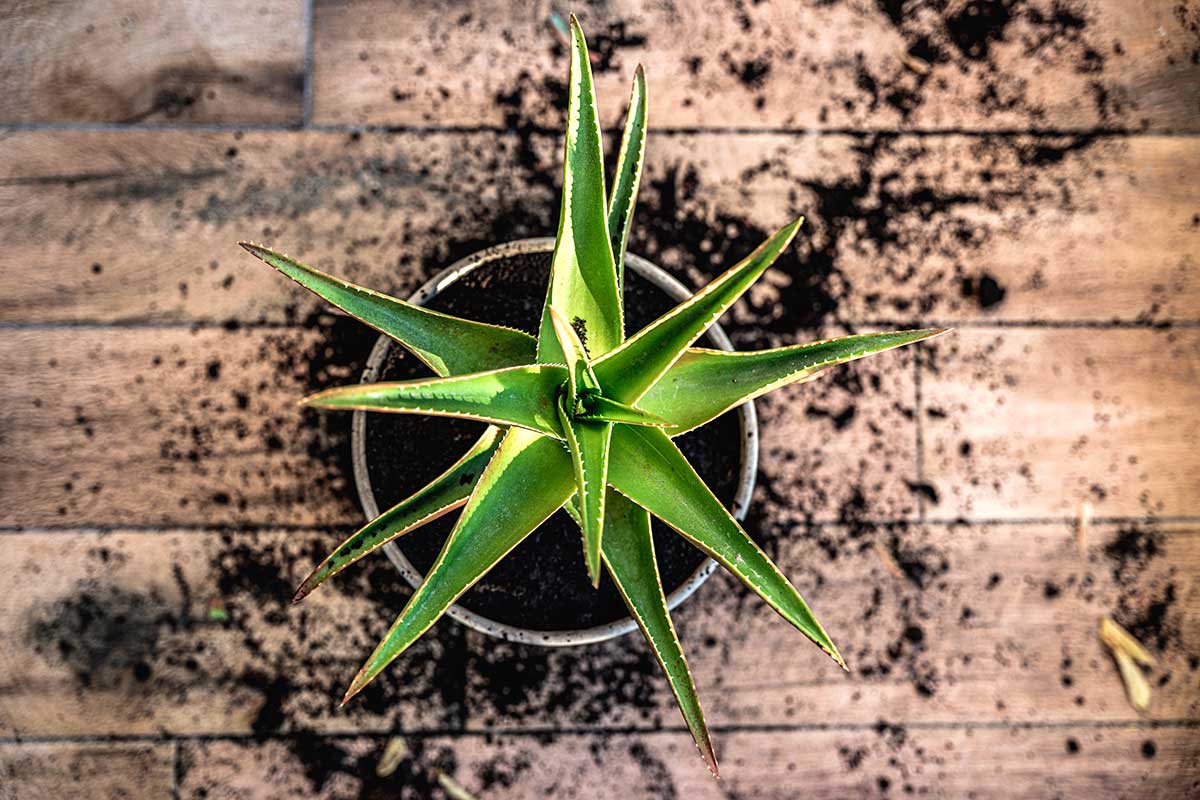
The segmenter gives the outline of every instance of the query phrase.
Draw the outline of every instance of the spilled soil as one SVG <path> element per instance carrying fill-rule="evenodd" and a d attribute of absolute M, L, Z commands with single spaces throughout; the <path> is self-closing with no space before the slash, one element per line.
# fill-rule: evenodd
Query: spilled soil
<path fill-rule="evenodd" d="M 518 782 L 554 732 L 467 771 L 449 750 L 410 735 L 411 754 L 388 779 L 374 773 L 387 736 L 358 743 L 322 734 L 329 729 L 458 731 L 470 720 L 492 726 L 560 728 L 628 721 L 649 727 L 679 724 L 653 655 L 634 637 L 592 648 L 555 651 L 476 639 L 454 624 L 440 623 L 344 711 L 336 705 L 348 681 L 410 594 L 383 557 L 366 560 L 298 608 L 288 604 L 296 584 L 357 522 L 349 453 L 349 416 L 305 412 L 301 428 L 257 399 L 275 382 L 312 392 L 357 379 L 376 334 L 305 299 L 297 300 L 254 355 L 261 382 L 244 382 L 247 367 L 216 350 L 195 365 L 224 408 L 185 401 L 162 412 L 159 465 L 209 479 L 202 497 L 182 493 L 176 515 L 234 521 L 197 551 L 179 543 L 154 589 L 127 580 L 99 554 L 87 556 L 112 575 L 78 583 L 68 595 L 36 608 L 28 623 L 28 641 L 50 663 L 64 665 L 77 691 L 129 692 L 131 714 L 151 715 L 135 701 L 148 697 L 212 711 L 220 725 L 244 725 L 251 737 L 238 748 L 277 742 L 302 770 L 309 789 L 359 797 L 437 795 L 429 764 L 485 789 Z M 646 255 L 694 287 L 745 255 L 772 231 L 756 213 L 769 185 L 783 212 L 806 214 L 805 234 L 725 322 L 736 345 L 757 348 L 856 330 L 867 322 L 915 323 L 936 314 L 968 310 L 986 319 L 1041 283 L 1037 268 L 1017 284 L 982 265 L 984 248 L 999 236 L 1018 241 L 1047 209 L 1066 217 L 1088 206 L 1074 177 L 1103 171 L 1118 142 L 1084 131 L 1068 136 L 969 136 L 952 148 L 936 138 L 853 132 L 820 170 L 797 163 L 797 151 L 763 139 L 762 154 L 732 176 L 718 177 L 703 137 L 651 136 L 651 164 L 644 179 L 631 250 Z M 871 583 L 846 655 L 867 687 L 898 682 L 931 709 L 971 666 L 937 651 L 936 642 L 949 625 L 972 630 L 990 599 L 1025 583 L 1023 570 L 983 571 L 966 587 L 947 541 L 959 530 L 895 521 L 920 514 L 947 517 L 946 489 L 921 474 L 915 426 L 951 415 L 917 398 L 903 377 L 915 371 L 911 358 L 886 369 L 869 360 L 759 404 L 767 440 L 748 529 L 772 556 L 809 555 L 788 573 L 798 583 L 825 593 L 842 562 L 870 558 L 862 580 Z M 122 206 L 161 205 L 191 223 L 216 226 L 236 238 L 321 218 L 326 228 L 306 244 L 342 273 L 400 295 L 456 259 L 498 242 L 554 232 L 561 142 L 542 124 L 566 105 L 561 77 L 525 74 L 497 91 L 493 102 L 506 114 L 504 134 L 463 134 L 450 149 L 387 132 L 345 134 L 336 149 L 313 152 L 287 143 L 288 175 L 264 175 L 245 168 L 243 136 L 232 136 L 222 165 L 200 165 L 205 195 L 196 202 L 192 178 L 118 185 Z M 1035 59 L 1068 59 L 1082 72 L 1103 63 L 1108 46 L 1073 4 L 993 3 L 876 4 L 918 64 L 948 64 L 984 78 L 978 101 L 990 110 L 1021 113 L 1035 125 L 1045 115 L 1022 80 L 1004 74 L 996 54 L 1016 41 Z M 1158 570 L 1166 545 L 1156 525 L 1124 527 L 1073 573 L 1039 581 L 1028 589 L 1049 610 L 1071 597 L 1096 598 L 1147 645 L 1176 656 L 1187 644 L 1181 631 L 1182 576 Z M 902 725 L 881 721 L 866 738 L 845 746 L 844 766 L 867 775 L 881 794 L 933 790 L 929 754 Z M 940 90 L 935 79 L 912 67 L 885 74 L 856 63 L 856 90 L 842 100 L 869 114 L 882 107 L 908 119 Z M 791 68 L 784 52 L 746 52 L 714 57 L 697 52 L 684 67 L 695 76 L 719 69 L 756 96 Z M 679 795 L 657 755 L 643 745 L 616 736 L 595 746 L 608 757 L 632 758 L 659 796 Z M 654 45 L 654 36 L 631 24 L 610 26 L 597 42 L 598 70 L 630 68 L 621 48 Z M 693 661 L 730 658 L 749 635 L 735 626 L 701 642 L 687 641 Z M 316 531 L 262 531 L 313 504 L 329 504 L 338 523 Z M 239 448 L 279 455 L 265 474 L 216 474 Z M 1096 702 L 1076 689 L 1082 653 L 1049 653 L 1075 705 Z M 1088 98 L 1101 118 L 1117 120 L 1129 101 L 1099 79 Z M 697 618 L 707 602 L 726 603 L 739 620 L 760 602 L 744 590 L 697 596 Z M 1008 641 L 997 644 L 996 669 L 1029 669 L 1035 658 Z M 188 776 L 204 744 L 188 744 L 179 771 L 191 797 L 216 789 Z M 231 258 L 203 278 L 236 293 L 244 262 Z M 920 358 L 928 374 L 945 367 L 956 354 L 935 342 Z M 152 384 L 178 355 L 165 352 L 139 376 Z M 76 415 L 80 435 L 90 440 L 99 414 L 85 406 Z M 63 516 L 85 509 L 91 487 L 75 486 Z M 223 326 L 231 341 L 254 330 L 254 319 L 234 319 Z M 178 287 L 183 308 L 200 293 L 195 279 Z M 964 437 L 956 456 L 970 466 L 977 446 Z M 273 507 L 255 506 L 250 488 L 264 485 Z M 1195 657 L 1184 674 L 1159 674 L 1155 680 L 1195 680 Z M 1119 587 L 1111 600 L 1094 595 L 1099 581 Z M 84 259 L 96 281 L 107 277 L 105 265 Z M 595 619 L 621 611 L 610 597 Z M 414 208 L 413 197 L 429 198 L 433 210 Z M 388 258 L 373 264 L 367 254 L 387 249 Z M 1144 321 L 1157 325 L 1157 309 L 1148 305 Z M 383 228 L 355 225 L 385 216 Z M 228 616 L 207 613 L 215 600 Z"/>

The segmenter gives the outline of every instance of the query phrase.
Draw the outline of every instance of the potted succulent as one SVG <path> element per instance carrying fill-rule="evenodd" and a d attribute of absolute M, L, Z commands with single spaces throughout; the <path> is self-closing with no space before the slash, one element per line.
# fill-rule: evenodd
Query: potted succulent
<path fill-rule="evenodd" d="M 319 408 L 463 418 L 487 425 L 480 436 L 442 473 L 368 522 L 332 552 L 302 583 L 297 600 L 359 559 L 455 510 L 459 516 L 422 576 L 401 556 L 417 589 L 346 692 L 347 702 L 447 612 L 478 624 L 454 604 L 526 538 L 564 508 L 579 530 L 568 538 L 578 557 L 571 569 L 586 577 L 581 597 L 612 583 L 634 621 L 604 628 L 605 637 L 638 626 L 661 664 L 700 752 L 714 776 L 718 766 L 693 682 L 669 613 L 650 519 L 660 520 L 729 571 L 844 668 L 845 662 L 805 601 L 693 468 L 675 440 L 779 386 L 811 379 L 830 367 L 939 334 L 939 328 L 859 335 L 744 354 L 694 345 L 791 242 L 803 220 L 792 221 L 696 294 L 677 293 L 679 303 L 627 336 L 630 275 L 657 275 L 625 250 L 643 161 L 646 126 L 646 89 L 643 71 L 638 67 L 611 193 L 606 193 L 601 136 L 586 43 L 578 22 L 572 17 L 568 113 L 560 222 L 554 244 L 533 242 L 501 247 L 450 271 L 408 303 L 334 278 L 257 244 L 242 245 L 273 267 L 398 343 L 427 367 L 434 376 L 382 381 L 384 358 L 378 346 L 365 382 L 318 393 L 303 402 Z M 540 253 L 549 266 L 548 288 L 529 332 L 468 318 L 422 306 L 485 266 L 513 264 L 514 257 Z M 513 299 L 491 277 L 471 295 L 476 303 L 492 301 L 500 319 Z M 675 603 L 708 572 L 703 565 L 671 594 Z M 478 627 L 514 639 L 519 626 Z M 753 454 L 743 454 L 739 470 L 754 469 Z M 524 639 L 562 644 L 559 636 Z M 552 530 L 557 546 L 567 537 Z M 595 640 L 584 634 L 568 642 Z"/>

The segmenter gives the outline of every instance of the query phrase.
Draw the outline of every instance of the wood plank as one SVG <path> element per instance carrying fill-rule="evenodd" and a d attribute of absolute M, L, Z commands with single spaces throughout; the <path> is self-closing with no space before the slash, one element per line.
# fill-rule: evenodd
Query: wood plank
<path fill-rule="evenodd" d="M 351 319 L 319 318 L 306 327 L 221 329 L 68 327 L 12 329 L 0 332 L 0 367 L 11 379 L 0 385 L 4 447 L 0 449 L 0 488 L 6 501 L 0 512 L 0 525 L 353 525 L 361 522 L 350 462 L 350 415 L 299 409 L 296 400 L 317 390 L 356 381 L 377 334 Z M 882 354 L 823 383 L 793 388 L 763 404 L 763 479 L 788 484 L 791 497 L 816 519 L 836 519 L 842 507 L 862 494 L 877 516 L 916 518 L 916 499 L 909 485 L 915 479 L 914 370 L 909 352 Z M 448 450 L 446 467 L 456 455 Z"/>
<path fill-rule="evenodd" d="M 711 1 L 665 5 L 624 0 L 578 11 L 590 39 L 604 123 L 617 124 L 635 64 L 647 66 L 653 126 L 815 129 L 994 129 L 1123 127 L 1196 131 L 1200 114 L 1192 88 L 1198 80 L 1194 11 L 1165 0 L 1130 7 L 1119 0 L 1092 0 L 1067 6 L 1046 1 L 938 3 L 916 10 L 886 4 L 807 2 L 734 4 Z M 371 0 L 365 4 L 317 3 L 314 18 L 314 113 L 319 123 L 407 125 L 561 125 L 567 65 L 563 41 L 552 28 L 547 7 L 519 11 L 497 0 L 473 0 L 449 10 L 435 5 Z"/>
<path fill-rule="evenodd" d="M 460 724 L 465 662 L 461 631 L 452 625 L 440 626 L 417 644 L 404 671 L 377 682 L 345 709 L 337 706 L 345 689 L 407 598 L 406 585 L 385 558 L 374 559 L 326 587 L 307 604 L 292 605 L 291 594 L 315 561 L 341 539 L 337 532 L 272 531 L 257 533 L 151 532 L 6 534 L 5 545 L 12 566 L 11 601 L 0 608 L 0 628 L 9 647 L 0 662 L 0 736 L 270 735 L 284 732 L 452 729 Z"/>
<path fill-rule="evenodd" d="M 926 479 L 937 490 L 939 502 L 928 510 L 937 517 L 1018 518 L 1049 516 L 1074 517 L 1080 501 L 1090 500 L 1099 516 L 1200 515 L 1200 477 L 1197 449 L 1200 435 L 1195 409 L 1200 399 L 1200 333 L 1194 330 L 1014 330 L 996 331 L 964 329 L 930 343 L 922 387 L 925 409 Z"/>
<path fill-rule="evenodd" d="M 742 324 L 790 341 L 826 323 L 1084 320 L 1155 323 L 1195 319 L 1200 297 L 1196 266 L 1199 151 L 1192 137 L 983 138 L 968 136 L 880 137 L 705 134 L 696 136 L 652 136 L 632 247 L 696 286 L 739 258 L 795 214 L 808 217 L 798 244 L 768 276 Z M 281 321 L 307 318 L 322 307 L 319 303 L 236 248 L 238 238 L 262 240 L 328 270 L 383 290 L 405 293 L 455 259 L 497 242 L 554 232 L 561 156 L 555 136 L 474 134 L 41 132 L 10 134 L 1 150 L 0 220 L 7 262 L 20 267 L 0 271 L 0 321 Z"/>
<path fill-rule="evenodd" d="M 149 5 L 128 0 L 106 4 L 101 14 L 95 5 L 81 0 L 45 0 L 5 4 L 0 14 L 0 124 L 104 122 L 299 124 L 302 119 L 305 35 L 303 4 L 292 0 L 260 0 L 254 3 L 177 0 Z"/>
<path fill-rule="evenodd" d="M 296 404 L 312 380 L 352 382 L 374 339 L 353 322 L 324 330 L 316 329 L 110 329 L 100 328 L 5 331 L 0 359 L 8 375 L 22 378 L 5 382 L 5 452 L 0 457 L 0 484 L 7 502 L 1 517 L 9 525 L 133 525 L 250 523 L 311 524 L 352 524 L 362 518 L 354 501 L 349 456 L 349 416 L 304 413 Z M 340 346 L 348 348 L 327 361 L 323 351 Z"/>
<path fill-rule="evenodd" d="M 0 634 L 13 643 L 0 674 L 0 736 L 245 735 L 451 730 L 464 723 L 474 731 L 678 728 L 680 718 L 655 662 L 636 635 L 597 646 L 551 650 L 514 646 L 470 634 L 451 622 L 440 623 L 360 698 L 341 710 L 336 706 L 347 683 L 408 596 L 386 558 L 370 558 L 300 605 L 289 603 L 293 587 L 339 538 L 335 532 L 147 532 L 6 534 L 14 598 L 0 613 Z M 1196 610 L 1200 600 L 1200 539 L 1195 530 L 1097 531 L 1087 559 L 1078 558 L 1069 529 L 1013 527 L 916 529 L 902 535 L 895 558 L 917 576 L 925 568 L 926 585 L 890 575 L 869 543 L 872 534 L 889 543 L 886 530 L 848 539 L 835 560 L 810 536 L 776 540 L 781 568 L 796 580 L 841 645 L 855 672 L 845 676 L 731 581 L 719 576 L 675 615 L 711 724 L 720 728 L 927 720 L 959 724 L 1122 723 L 1139 719 L 1126 702 L 1116 669 L 1095 636 L 1097 617 L 1109 612 L 1141 637 L 1159 659 L 1148 720 L 1200 719 L 1195 677 L 1200 644 Z"/>
<path fill-rule="evenodd" d="M 116 800 L 139 798 L 165 800 L 172 797 L 174 778 L 174 744 L 166 742 L 125 743 L 0 743 L 0 800 L 39 800 L 58 797 L 85 797 L 96 800 Z"/>
<path fill-rule="evenodd" d="M 1183 798 L 1200 788 L 1195 731 L 1183 729 L 1065 727 L 1047 730 L 907 728 L 882 722 L 877 729 L 816 731 L 743 732 L 719 735 L 717 742 L 723 779 L 711 779 L 684 733 L 632 734 L 562 734 L 519 737 L 501 734 L 484 738 L 404 737 L 409 755 L 389 777 L 374 774 L 387 746 L 385 738 L 306 741 L 238 742 L 222 741 L 186 743 L 181 790 L 182 798 L 202 798 L 219 789 L 249 800 L 306 796 L 326 798 L 359 796 L 446 797 L 436 781 L 440 771 L 475 797 L 514 798 L 549 796 L 703 798 L 752 797 L 769 799 L 813 795 L 872 797 L 909 796 L 995 798 L 1022 796 L 1142 798 Z"/>
<path fill-rule="evenodd" d="M 1120 722 L 1139 718 L 1127 702 L 1116 666 L 1096 636 L 1099 616 L 1109 613 L 1141 637 L 1161 661 L 1151 674 L 1153 701 L 1146 719 L 1200 719 L 1196 672 L 1199 661 L 1200 541 L 1197 527 L 1149 528 L 1102 526 L 1091 533 L 1086 556 L 1078 555 L 1075 533 L 1069 526 L 826 526 L 816 530 L 788 522 L 788 514 L 771 509 L 775 536 L 767 543 L 784 573 L 794 580 L 840 648 L 852 671 L 846 675 L 733 579 L 720 572 L 674 615 L 710 726 L 853 724 L 868 726 L 879 719 L 998 724 Z M 586 649 L 551 651 L 503 644 L 471 635 L 469 725 L 476 730 L 680 725 L 679 713 L 647 647 L 637 635 Z"/>

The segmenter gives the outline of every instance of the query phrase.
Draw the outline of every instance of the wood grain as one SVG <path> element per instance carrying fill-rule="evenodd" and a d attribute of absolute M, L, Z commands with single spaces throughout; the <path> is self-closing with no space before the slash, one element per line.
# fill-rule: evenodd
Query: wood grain
<path fill-rule="evenodd" d="M 796 246 L 764 280 L 745 326 L 790 341 L 827 323 L 1091 321 L 1151 324 L 1197 319 L 1200 188 L 1188 177 L 1200 170 L 1200 149 L 1187 137 L 879 137 L 710 134 L 697 136 L 652 136 L 631 247 L 695 285 L 710 278 L 798 214 L 807 219 Z M 500 241 L 552 233 L 557 215 L 559 154 L 554 136 L 473 134 L 195 134 L 172 132 L 12 133 L 1 150 L 0 231 L 7 245 L 0 277 L 0 320 L 10 322 L 79 321 L 285 321 L 303 319 L 322 309 L 322 304 L 236 248 L 237 239 L 263 240 L 317 266 L 385 291 L 404 293 L 455 259 Z"/>
<path fill-rule="evenodd" d="M 174 744 L 167 742 L 108 743 L 7 743 L 0 743 L 0 800 L 50 800 L 68 795 L 99 800 L 120 800 L 128 798 L 170 798 L 174 787 Z"/>
<path fill-rule="evenodd" d="M 1096 635 L 1100 615 L 1112 615 L 1152 646 L 1161 662 L 1150 675 L 1154 699 L 1146 719 L 1173 720 L 1200 718 L 1195 659 L 1200 642 L 1200 543 L 1195 526 L 1104 526 L 1094 529 L 1081 556 L 1072 526 L 824 526 L 814 529 L 796 524 L 771 542 L 781 569 L 797 584 L 848 661 L 850 674 L 845 674 L 734 579 L 720 573 L 673 615 L 710 725 L 720 726 L 852 724 L 868 726 L 880 720 L 1002 724 L 1122 722 L 1136 720 L 1115 665 Z M 471 634 L 469 726 L 476 730 L 678 725 L 678 713 L 645 645 L 636 637 L 588 649 L 551 652 L 497 643 Z M 1146 615 L 1158 603 L 1161 621 Z"/>
<path fill-rule="evenodd" d="M 370 558 L 298 606 L 289 603 L 293 587 L 339 538 L 331 531 L 120 531 L 5 534 L 5 546 L 14 570 L 11 598 L 0 614 L 0 634 L 13 645 L 0 658 L 0 736 L 16 736 L 333 734 L 404 731 L 602 730 L 680 728 L 678 713 L 651 654 L 636 636 L 598 646 L 552 650 L 506 645 L 443 621 L 354 703 L 338 710 L 337 698 L 408 596 L 386 558 Z M 1108 612 L 1139 635 L 1160 661 L 1149 675 L 1155 689 L 1147 720 L 1174 721 L 1200 719 L 1194 687 L 1200 599 L 1200 537 L 1189 526 L 1140 531 L 1132 554 L 1128 529 L 1100 528 L 1082 558 L 1067 526 L 998 526 L 866 531 L 796 529 L 777 545 L 782 569 L 796 580 L 842 648 L 854 671 L 845 676 L 733 581 L 717 577 L 675 615 L 711 724 L 719 729 L 825 724 L 870 726 L 880 719 L 970 725 L 1137 723 L 1116 670 L 1095 635 L 1098 615 Z M 873 541 L 879 541 L 910 574 L 895 577 L 881 561 Z M 1158 602 L 1162 619 L 1142 618 Z M 827 549 L 836 537 L 842 550 L 835 558 Z"/>
<path fill-rule="evenodd" d="M 801 794 L 867 797 L 904 796 L 1006 798 L 1016 795 L 1070 798 L 1183 798 L 1200 787 L 1194 729 L 1059 727 L 1052 729 L 986 728 L 976 729 L 908 728 L 882 723 L 875 729 L 739 732 L 717 738 L 723 779 L 715 781 L 700 766 L 694 747 L 682 733 L 578 733 L 523 737 L 501 734 L 484 738 L 400 737 L 409 755 L 387 779 L 374 774 L 389 742 L 383 738 L 350 738 L 327 742 L 318 754 L 304 742 L 187 742 L 180 796 L 197 799 L 226 788 L 249 800 L 306 796 L 333 798 L 379 793 L 403 797 L 439 797 L 438 773 L 448 774 L 456 784 L 477 797 L 512 798 L 552 796 L 706 798 L 751 797 L 783 800 Z"/>
<path fill-rule="evenodd" d="M 355 281 L 403 296 L 450 262 L 497 242 L 552 233 L 557 219 L 567 56 L 546 4 L 263 0 L 253 3 L 29 1 L 0 8 L 0 397 L 0 532 L 8 571 L 0 637 L 0 800 L 66 797 L 451 797 L 444 775 L 478 798 L 535 797 L 1189 797 L 1200 794 L 1200 460 L 1200 330 L 1200 148 L 1200 10 L 1193 1 L 1003 0 L 603 3 L 583 8 L 605 126 L 619 124 L 635 64 L 648 67 L 652 133 L 631 248 L 696 287 L 797 215 L 807 218 L 797 245 L 723 321 L 740 348 L 757 348 L 854 331 L 932 324 L 960 326 L 953 333 L 761 399 L 762 457 L 748 528 L 805 594 L 853 667 L 845 675 L 723 572 L 674 614 L 722 760 L 719 784 L 704 771 L 651 653 L 637 635 L 595 646 L 550 650 L 509 645 L 443 621 L 347 708 L 336 700 L 410 593 L 384 557 L 367 559 L 298 606 L 289 597 L 302 576 L 361 519 L 349 466 L 349 416 L 300 411 L 299 396 L 356 379 L 375 337 L 241 252 L 237 239 L 257 239 Z M 1095 626 L 1109 613 L 1156 655 L 1149 711 L 1134 711 Z M 1073 522 L 1085 502 L 1098 518 L 1081 534 Z M 401 747 L 393 773 L 378 774 L 384 751 Z"/>
<path fill-rule="evenodd" d="M 1194 410 L 1200 399 L 1200 334 L 1191 328 L 1176 330 L 1016 330 L 994 331 L 961 329 L 930 344 L 922 384 L 925 412 L 925 477 L 938 493 L 928 512 L 939 517 L 1005 518 L 1074 517 L 1081 501 L 1091 502 L 1098 516 L 1193 515 L 1200 513 L 1200 473 L 1195 453 L 1200 434 Z"/>
<path fill-rule="evenodd" d="M 370 688 L 361 701 L 342 709 L 337 705 L 347 685 L 407 599 L 406 585 L 383 556 L 314 594 L 314 602 L 293 606 L 291 594 L 318 557 L 341 540 L 335 531 L 192 532 L 188 531 L 10 534 L 4 538 L 15 565 L 13 600 L 0 607 L 0 623 L 9 646 L 0 656 L 0 736 L 25 738 L 42 736 L 265 735 L 291 733 L 445 729 L 459 726 L 465 658 L 460 629 L 444 625 L 418 644 L 403 672 Z"/>
<path fill-rule="evenodd" d="M 5 4 L 0 19 L 0 124 L 71 123 L 75 122 L 297 124 L 302 120 L 304 53 L 303 7 L 293 0 L 261 0 L 251 3 L 174 0 L 149 4 L 122 0 L 106 3 L 103 12 L 84 0 L 40 0 Z"/>
<path fill-rule="evenodd" d="M 916 9 L 856 2 L 722 3 L 717 0 L 665 5 L 623 0 L 579 11 L 592 51 L 604 123 L 618 124 L 635 64 L 643 62 L 648 72 L 652 126 L 668 127 L 892 130 L 1003 129 L 1108 127 L 1197 131 L 1200 110 L 1193 90 L 1200 74 L 1195 58 L 1197 9 L 1162 0 L 1131 7 L 1119 0 L 1096 0 L 1067 5 L 1048 2 L 933 2 Z M 432 4 L 371 0 L 365 3 L 318 2 L 314 22 L 314 114 L 319 123 L 405 125 L 513 125 L 517 116 L 557 129 L 567 70 L 565 50 L 545 4 L 517 9 L 496 0 L 473 0 L 448 9 Z"/>
<path fill-rule="evenodd" d="M 354 525 L 361 522 L 350 465 L 349 414 L 300 409 L 296 402 L 308 393 L 356 381 L 378 334 L 351 319 L 326 317 L 304 327 L 265 328 L 85 327 L 11 329 L 0 332 L 0 369 L 11 378 L 0 385 L 0 405 L 5 447 L 0 450 L 1 526 L 214 525 Z M 836 519 L 841 507 L 860 495 L 870 500 L 877 515 L 916 518 L 916 500 L 906 481 L 914 481 L 915 447 L 913 370 L 909 353 L 884 353 L 830 382 L 821 396 L 810 385 L 787 390 L 797 402 L 765 404 L 764 479 L 789 483 L 789 491 L 815 519 Z M 458 453 L 443 452 L 447 468 Z"/>
<path fill-rule="evenodd" d="M 298 409 L 310 362 L 322 348 L 312 331 L 146 329 L 5 331 L 4 369 L 23 379 L 6 382 L 5 452 L 0 469 L 8 524 L 217 524 L 234 521 L 291 524 L 346 524 L 359 520 L 343 451 L 350 445 L 344 431 L 326 438 L 322 417 Z M 356 336 L 356 359 L 363 359 L 373 337 Z M 330 365 L 345 383 L 356 373 Z"/>

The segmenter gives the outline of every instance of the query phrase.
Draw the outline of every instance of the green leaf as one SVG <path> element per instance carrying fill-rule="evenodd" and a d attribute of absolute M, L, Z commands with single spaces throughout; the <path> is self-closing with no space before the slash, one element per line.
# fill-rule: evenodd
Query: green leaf
<path fill-rule="evenodd" d="M 573 463 L 584 544 L 585 563 L 594 587 L 598 588 L 600 577 L 600 551 L 604 525 L 609 446 L 613 424 L 606 422 L 595 422 L 573 419 L 567 408 L 568 398 L 559 396 L 559 415 Z"/>
<path fill-rule="evenodd" d="M 440 376 L 476 372 L 534 362 L 537 340 L 517 330 L 466 320 L 420 307 L 353 284 L 299 263 L 287 256 L 249 242 L 240 242 L 242 247 L 282 273 L 357 319 L 398 341 Z"/>
<path fill-rule="evenodd" d="M 615 350 L 594 361 L 593 367 L 606 396 L 624 403 L 636 403 L 708 327 L 736 301 L 788 245 L 802 222 L 802 218 L 781 229 L 746 258 L 713 281 L 702 290 L 643 329 Z"/>
<path fill-rule="evenodd" d="M 514 427 L 506 434 L 464 508 L 455 527 L 425 579 L 353 681 L 346 694 L 343 704 L 358 692 L 435 623 L 456 600 L 540 524 L 564 504 L 574 491 L 569 456 L 559 441 Z"/>
<path fill-rule="evenodd" d="M 378 516 L 343 542 L 316 568 L 306 578 L 295 595 L 293 602 L 301 600 L 326 580 L 385 544 L 459 507 L 466 502 L 480 476 L 500 443 L 503 431 L 490 425 L 483 435 L 468 452 L 444 473 L 404 500 Z"/>
<path fill-rule="evenodd" d="M 844 661 L 802 597 L 711 492 L 667 435 L 657 428 L 617 426 L 611 444 L 609 481 L 614 488 L 674 528 L 732 572 L 785 618 L 845 668 Z"/>
<path fill-rule="evenodd" d="M 947 329 L 918 330 L 856 335 L 756 352 L 732 352 L 692 348 L 688 350 L 638 402 L 639 408 L 671 421 L 670 435 L 676 436 L 702 425 L 738 405 L 786 385 L 811 379 L 833 366 L 939 335 Z"/>
<path fill-rule="evenodd" d="M 620 300 L 612 251 L 608 235 L 601 137 L 590 64 L 585 40 L 577 20 L 571 16 L 571 57 L 562 200 L 559 226 L 553 255 L 549 290 L 539 331 L 537 359 L 539 363 L 563 363 L 565 359 L 553 330 L 549 309 L 555 307 L 566 316 L 593 357 L 609 351 L 622 341 L 623 331 Z"/>
<path fill-rule="evenodd" d="M 714 776 L 719 776 L 716 759 L 694 683 L 669 613 L 657 566 L 648 513 L 617 492 L 609 490 L 606 515 L 606 530 L 603 546 L 604 561 L 633 617 L 637 622 L 666 675 L 695 743 Z"/>
<path fill-rule="evenodd" d="M 335 388 L 304 398 L 303 404 L 315 407 L 397 413 L 409 413 L 466 418 L 502 425 L 515 425 L 562 439 L 563 435 L 558 420 L 556 406 L 558 390 L 567 380 L 566 369 L 557 365 L 532 365 L 450 377 L 390 383 L 357 384 Z"/>
<path fill-rule="evenodd" d="M 608 206 L 608 231 L 616 269 L 618 290 L 623 289 L 624 258 L 644 160 L 647 118 L 647 94 L 644 69 L 640 63 L 636 68 L 628 111 L 617 161 L 616 174 Z"/>
<path fill-rule="evenodd" d="M 662 427 L 670 427 L 672 423 L 661 417 L 648 413 L 641 409 L 614 401 L 602 396 L 592 396 L 588 401 L 592 410 L 576 417 L 580 419 L 614 422 L 637 425 L 646 425 Z"/>
<path fill-rule="evenodd" d="M 562 314 L 551 306 L 549 310 L 553 327 L 559 346 L 563 353 L 567 367 L 569 390 L 567 407 L 573 412 L 580 394 L 586 390 L 590 390 L 594 393 L 599 392 L 599 385 L 588 362 L 586 350 L 573 329 Z"/>

